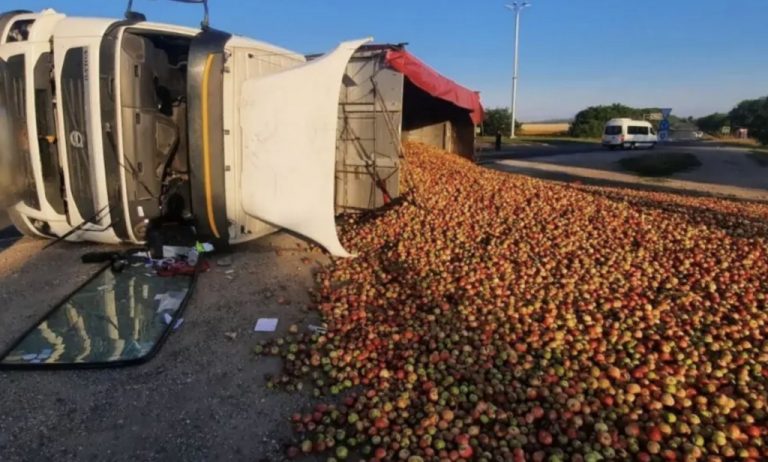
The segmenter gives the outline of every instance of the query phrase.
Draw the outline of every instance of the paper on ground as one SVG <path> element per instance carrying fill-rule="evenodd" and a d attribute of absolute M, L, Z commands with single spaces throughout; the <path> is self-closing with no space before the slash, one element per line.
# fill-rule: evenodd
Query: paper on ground
<path fill-rule="evenodd" d="M 278 320 L 277 318 L 259 318 L 254 328 L 254 332 L 274 332 L 277 326 Z"/>
<path fill-rule="evenodd" d="M 187 256 L 193 249 L 192 247 L 172 246 L 163 246 L 162 248 L 163 254 L 163 258 L 175 258 L 181 256 Z"/>

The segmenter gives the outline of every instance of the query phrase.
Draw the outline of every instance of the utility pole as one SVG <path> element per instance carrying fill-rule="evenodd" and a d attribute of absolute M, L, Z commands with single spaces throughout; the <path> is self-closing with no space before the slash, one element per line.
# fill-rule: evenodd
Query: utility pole
<path fill-rule="evenodd" d="M 516 1 L 511 4 L 505 6 L 515 13 L 515 27 L 514 50 L 514 60 L 512 86 L 511 109 L 511 124 L 510 137 L 515 139 L 516 107 L 516 102 L 518 79 L 519 57 L 519 40 L 520 16 L 523 9 L 532 5 L 526 1 Z"/>

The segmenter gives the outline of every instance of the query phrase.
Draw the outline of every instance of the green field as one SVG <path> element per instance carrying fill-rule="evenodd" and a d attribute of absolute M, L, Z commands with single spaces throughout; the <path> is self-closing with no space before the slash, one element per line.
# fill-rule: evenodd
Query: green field
<path fill-rule="evenodd" d="M 513 139 L 508 137 L 502 137 L 502 145 L 531 144 L 531 143 L 548 144 L 599 144 L 601 139 L 595 138 L 580 138 L 564 136 L 520 136 Z M 480 136 L 476 139 L 480 142 L 493 144 L 495 142 L 495 136 Z"/>

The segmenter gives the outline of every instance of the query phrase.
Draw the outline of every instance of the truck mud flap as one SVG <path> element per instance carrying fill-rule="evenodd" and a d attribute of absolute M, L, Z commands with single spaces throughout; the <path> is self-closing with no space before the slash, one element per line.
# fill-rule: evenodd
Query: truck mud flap
<path fill-rule="evenodd" d="M 110 265 L 103 268 L 53 308 L 6 351 L 0 360 L 0 369 L 56 369 L 117 367 L 141 364 L 151 359 L 159 350 L 179 320 L 191 296 L 197 276 L 181 275 L 160 277 L 141 263 L 131 263 L 121 272 L 113 272 Z"/>

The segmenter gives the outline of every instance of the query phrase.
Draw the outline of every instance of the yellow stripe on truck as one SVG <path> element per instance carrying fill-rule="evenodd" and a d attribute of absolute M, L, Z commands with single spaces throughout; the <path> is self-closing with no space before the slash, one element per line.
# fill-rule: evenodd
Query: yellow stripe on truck
<path fill-rule="evenodd" d="M 220 239 L 220 234 L 216 225 L 214 217 L 211 180 L 209 126 L 209 79 L 214 57 L 214 54 L 208 54 L 203 75 L 201 106 L 202 104 L 202 139 L 205 193 L 207 214 L 210 227 L 215 237 Z"/>

